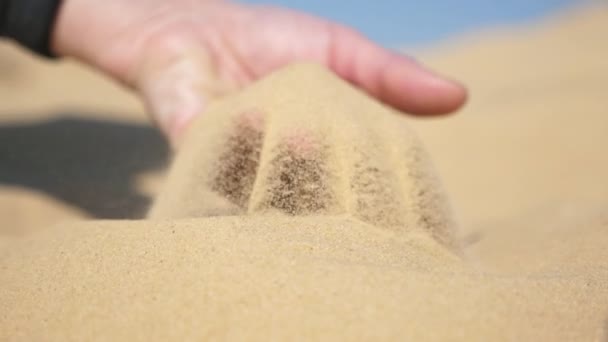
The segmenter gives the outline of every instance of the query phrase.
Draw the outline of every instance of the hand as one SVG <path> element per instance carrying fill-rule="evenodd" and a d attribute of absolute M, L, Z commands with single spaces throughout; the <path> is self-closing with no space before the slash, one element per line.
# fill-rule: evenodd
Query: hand
<path fill-rule="evenodd" d="M 451 112 L 459 108 L 466 100 L 466 91 L 461 85 L 438 76 L 406 57 L 379 47 L 352 30 L 324 20 L 281 8 L 246 5 L 216 0 L 64 0 L 53 35 L 52 48 L 59 55 L 74 57 L 106 73 L 139 92 L 156 122 L 172 142 L 176 143 L 192 118 L 204 111 L 207 100 L 233 91 L 293 61 L 312 61 L 326 65 L 343 78 L 362 88 L 375 97 L 400 110 L 414 114 L 438 114 Z"/>

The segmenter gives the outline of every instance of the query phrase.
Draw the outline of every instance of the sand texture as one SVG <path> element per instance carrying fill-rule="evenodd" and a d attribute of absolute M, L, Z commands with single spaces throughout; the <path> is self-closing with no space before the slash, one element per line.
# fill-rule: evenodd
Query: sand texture
<path fill-rule="evenodd" d="M 576 227 L 569 226 L 546 234 L 536 234 L 525 242 L 535 247 L 501 247 L 504 257 L 513 262 L 532 259 L 536 269 L 517 274 L 476 271 L 423 234 L 404 234 L 374 227 L 352 219 L 336 217 L 276 218 L 272 220 L 262 217 L 222 217 L 171 221 L 97 222 L 62 226 L 14 244 L 2 253 L 3 285 L 0 300 L 6 310 L 1 323 L 1 337 L 28 340 L 124 340 L 277 339 L 380 339 L 544 340 L 601 340 L 606 317 L 608 273 L 605 268 L 607 236 L 598 227 L 606 222 L 600 220 Z M 536 249 L 550 249 L 559 246 L 559 254 L 538 255 Z M 585 245 L 582 261 L 572 257 L 581 251 Z M 561 239 L 570 239 L 570 244 L 560 244 Z"/>
<path fill-rule="evenodd" d="M 496 32 L 422 53 L 425 60 L 469 84 L 473 95 L 469 106 L 454 118 L 425 120 L 399 115 L 317 66 L 304 64 L 290 66 L 233 95 L 212 104 L 206 114 L 191 127 L 179 153 L 169 163 L 167 147 L 144 121 L 140 108 L 120 90 L 69 63 L 45 67 L 8 49 L 0 51 L 0 66 L 16 63 L 14 80 L 0 81 L 3 97 L 0 110 L 0 341 L 308 340 L 607 341 L 608 337 L 608 166 L 608 44 L 608 8 L 599 6 L 580 9 L 526 29 Z M 35 87 L 26 95 L 20 95 L 29 84 L 51 84 L 61 74 L 65 89 L 90 89 L 71 99 L 64 91 L 51 98 Z M 76 104 L 66 111 L 61 101 Z"/>

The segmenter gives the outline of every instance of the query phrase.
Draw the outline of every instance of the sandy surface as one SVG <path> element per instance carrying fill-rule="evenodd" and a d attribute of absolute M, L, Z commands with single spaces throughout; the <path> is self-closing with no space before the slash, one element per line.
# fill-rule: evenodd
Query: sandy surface
<path fill-rule="evenodd" d="M 608 45 L 608 8 L 597 7 L 579 10 L 531 27 L 476 36 L 422 53 L 426 62 L 468 83 L 473 95 L 469 106 L 454 118 L 422 121 L 398 116 L 315 66 L 298 66 L 282 72 L 225 101 L 214 104 L 210 113 L 194 125 L 165 182 L 162 175 L 170 160 L 165 143 L 147 123 L 138 102 L 116 86 L 71 63 L 45 66 L 3 45 L 0 50 L 0 278 L 0 340 L 43 340 L 292 339 L 533 340 L 605 340 L 608 336 L 608 194 L 605 177 L 608 173 Z M 147 220 L 115 220 L 144 217 L 155 195 L 160 194 Z M 84 222 L 82 218 L 113 219 Z"/>

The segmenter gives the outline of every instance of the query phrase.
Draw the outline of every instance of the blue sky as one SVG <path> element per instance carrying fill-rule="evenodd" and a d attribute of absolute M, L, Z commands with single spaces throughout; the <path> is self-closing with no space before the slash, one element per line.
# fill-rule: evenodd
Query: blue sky
<path fill-rule="evenodd" d="M 373 39 L 387 46 L 409 46 L 424 45 L 446 39 L 457 34 L 470 32 L 481 28 L 512 23 L 526 22 L 562 9 L 570 7 L 582 2 L 583 0 L 424 0 L 417 1 L 409 0 L 245 0 L 241 2 L 275 4 L 303 10 L 323 16 L 355 27 Z"/>

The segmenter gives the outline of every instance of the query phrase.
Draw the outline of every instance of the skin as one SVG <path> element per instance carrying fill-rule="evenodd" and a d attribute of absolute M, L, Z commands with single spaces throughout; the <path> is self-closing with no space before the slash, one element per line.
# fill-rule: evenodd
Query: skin
<path fill-rule="evenodd" d="M 247 5 L 217 0 L 63 0 L 52 38 L 52 49 L 56 54 L 75 58 L 107 74 L 138 93 L 145 103 L 153 118 L 174 145 L 178 143 L 188 125 L 195 116 L 203 113 L 209 100 L 236 90 L 287 64 L 298 61 L 316 62 L 327 66 L 337 74 L 382 101 L 404 112 L 420 115 L 443 114 L 453 112 L 463 105 L 467 96 L 465 88 L 460 84 L 437 75 L 411 59 L 378 46 L 351 29 L 302 13 L 275 7 Z"/>

